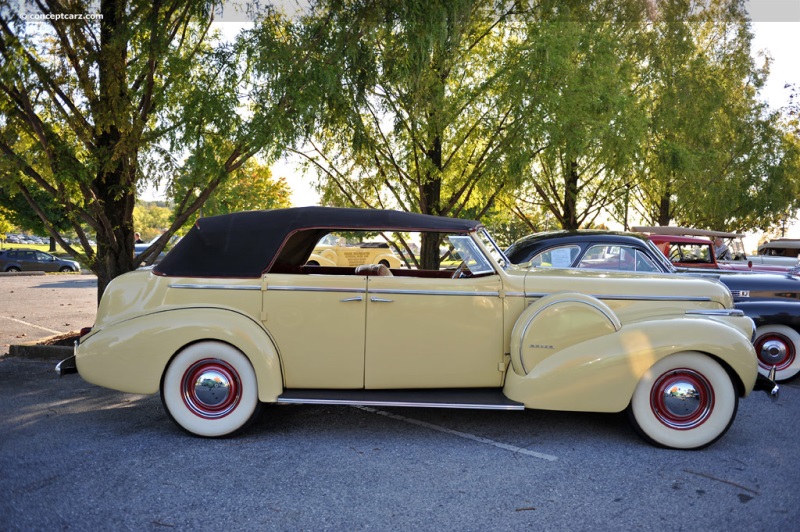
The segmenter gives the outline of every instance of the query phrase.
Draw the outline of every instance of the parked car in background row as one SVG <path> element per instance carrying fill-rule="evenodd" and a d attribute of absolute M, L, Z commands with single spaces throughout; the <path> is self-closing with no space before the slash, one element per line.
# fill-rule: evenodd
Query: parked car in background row
<path fill-rule="evenodd" d="M 595 269 L 653 273 L 658 272 L 674 275 L 706 276 L 719 280 L 730 289 L 736 307 L 753 319 L 757 327 L 754 343 L 761 373 L 767 376 L 774 367 L 776 382 L 783 382 L 796 378 L 800 370 L 800 278 L 787 274 L 734 272 L 687 273 L 676 270 L 657 246 L 644 235 L 603 231 L 558 231 L 537 234 L 522 238 L 505 251 L 510 261 L 515 264 L 528 263 L 525 267 Z"/>
<path fill-rule="evenodd" d="M 800 239 L 795 239 L 781 238 L 759 245 L 757 251 L 758 255 L 766 257 L 784 257 L 792 259 L 797 259 L 800 252 Z"/>
<path fill-rule="evenodd" d="M 393 253 L 388 243 L 370 241 L 347 245 L 344 235 L 328 234 L 321 239 L 315 247 L 307 262 L 308 265 L 329 266 L 357 266 L 365 264 L 381 264 L 390 268 L 398 268 L 402 266 L 401 262 Z"/>
<path fill-rule="evenodd" d="M 633 226 L 632 231 L 654 235 L 693 236 L 711 239 L 718 238 L 722 239 L 730 254 L 730 259 L 717 259 L 720 264 L 730 264 L 744 269 L 749 268 L 763 270 L 786 271 L 800 267 L 800 262 L 796 254 L 792 256 L 772 256 L 765 254 L 747 255 L 743 241 L 743 233 L 732 233 L 671 226 Z"/>
<path fill-rule="evenodd" d="M 158 235 L 149 241 L 144 243 L 134 244 L 134 257 L 138 256 L 146 250 L 152 245 L 159 239 L 161 235 Z M 150 264 L 158 264 L 166 255 L 166 251 L 161 251 L 154 261 Z M 173 237 L 174 240 L 177 241 L 177 237 Z"/>
<path fill-rule="evenodd" d="M 647 236 L 664 254 L 677 269 L 683 271 L 692 271 L 693 269 L 756 272 L 785 274 L 789 273 L 796 274 L 800 272 L 796 267 L 783 266 L 764 264 L 753 264 L 751 260 L 747 262 L 730 260 L 726 261 L 718 261 L 715 255 L 714 242 L 705 238 L 670 235 L 651 234 Z"/>
<path fill-rule="evenodd" d="M 193 434 L 208 437 L 226 436 L 247 426 L 263 403 L 292 403 L 517 410 L 528 408 L 571 411 L 625 412 L 642 437 L 660 446 L 684 449 L 705 447 L 721 437 L 733 422 L 739 400 L 755 388 L 774 389 L 774 383 L 760 376 L 752 342 L 753 322 L 734 307 L 730 291 L 719 282 L 698 277 L 648 276 L 514 267 L 480 222 L 390 211 L 310 207 L 203 217 L 157 266 L 116 277 L 104 291 L 93 327 L 82 335 L 73 360 L 63 361 L 57 368 L 65 373 L 73 362 L 87 382 L 131 393 L 160 393 L 166 412 L 178 426 Z M 442 257 L 423 257 L 424 267 L 391 268 L 375 263 L 357 266 L 310 266 L 306 263 L 322 236 L 344 232 L 362 240 L 379 232 L 388 241 L 424 242 L 427 249 L 446 248 L 448 261 L 460 261 L 452 270 L 436 266 Z"/>
<path fill-rule="evenodd" d="M 29 249 L 20 248 L 0 251 L 0 271 L 8 272 L 31 271 L 58 272 L 80 272 L 80 266 L 76 261 L 67 259 L 62 259 L 45 252 Z"/>

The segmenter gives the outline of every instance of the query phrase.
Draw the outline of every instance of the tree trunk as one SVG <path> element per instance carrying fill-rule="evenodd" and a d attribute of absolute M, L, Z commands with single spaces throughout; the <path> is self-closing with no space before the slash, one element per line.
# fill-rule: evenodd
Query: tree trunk
<path fill-rule="evenodd" d="M 671 208 L 671 195 L 668 190 L 662 196 L 660 200 L 659 206 L 659 210 L 657 220 L 657 224 L 661 226 L 668 226 L 671 220 L 670 210 Z"/>
<path fill-rule="evenodd" d="M 563 229 L 570 230 L 575 230 L 579 229 L 579 223 L 577 218 L 578 185 L 580 176 L 578 170 L 578 165 L 576 161 L 569 162 L 569 173 L 565 176 L 564 210 Z"/>
<path fill-rule="evenodd" d="M 427 174 L 425 182 L 420 187 L 420 205 L 422 214 L 441 215 L 441 188 L 442 184 L 441 175 L 438 171 L 436 175 Z M 434 233 L 421 233 L 420 264 L 421 269 L 439 270 L 440 260 L 439 247 L 441 239 L 439 235 Z M 442 145 L 440 136 L 435 135 L 430 149 L 425 153 L 435 168 L 441 169 L 442 163 Z"/>
<path fill-rule="evenodd" d="M 97 255 L 92 269 L 98 276 L 98 304 L 107 285 L 116 277 L 133 269 L 133 211 L 136 195 L 136 163 L 138 154 L 136 146 L 125 146 L 123 131 L 127 129 L 125 121 L 131 109 L 126 71 L 128 43 L 123 18 L 126 7 L 126 0 L 101 0 L 101 43 L 98 61 L 99 83 L 99 102 L 102 107 L 100 131 L 96 141 L 98 158 L 100 165 L 91 187 L 96 196 L 94 204 L 97 219 L 103 221 L 96 235 Z"/>

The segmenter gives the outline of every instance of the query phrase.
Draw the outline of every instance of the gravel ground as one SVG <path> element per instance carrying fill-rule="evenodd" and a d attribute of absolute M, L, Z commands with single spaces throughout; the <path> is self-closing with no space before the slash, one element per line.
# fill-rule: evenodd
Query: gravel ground
<path fill-rule="evenodd" d="M 76 331 L 93 324 L 95 318 L 97 302 L 97 280 L 95 275 L 61 274 L 35 275 L 14 274 L 0 274 L 0 356 L 7 355 L 10 345 L 38 341 L 55 335 Z"/>

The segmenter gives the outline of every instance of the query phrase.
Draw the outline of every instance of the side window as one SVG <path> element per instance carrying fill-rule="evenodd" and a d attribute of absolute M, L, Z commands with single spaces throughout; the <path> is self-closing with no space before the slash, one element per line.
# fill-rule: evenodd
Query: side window
<path fill-rule="evenodd" d="M 641 251 L 639 250 L 635 250 L 636 256 L 636 271 L 649 272 L 659 272 L 658 268 L 650 257 Z"/>
<path fill-rule="evenodd" d="M 546 250 L 534 256 L 531 260 L 532 265 L 536 267 L 547 268 L 568 268 L 572 266 L 580 251 L 580 247 L 576 245 L 570 245 L 568 246 L 562 246 Z"/>
<path fill-rule="evenodd" d="M 274 273 L 286 273 L 306 275 L 351 275 L 421 277 L 453 279 L 490 275 L 495 273 L 494 264 L 476 239 L 475 234 L 459 234 L 379 231 L 340 231 L 328 233 L 318 229 L 295 232 L 283 246 L 270 271 Z M 423 257 L 423 249 L 428 249 L 429 256 Z"/>

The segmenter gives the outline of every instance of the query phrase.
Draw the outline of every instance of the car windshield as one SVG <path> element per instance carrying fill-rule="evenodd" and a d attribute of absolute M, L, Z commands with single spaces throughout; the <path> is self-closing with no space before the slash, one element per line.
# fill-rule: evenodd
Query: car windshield
<path fill-rule="evenodd" d="M 450 235 L 447 239 L 454 249 L 453 256 L 457 259 L 463 261 L 466 265 L 470 272 L 476 275 L 494 272 L 491 264 L 472 238 L 467 235 Z"/>
<path fill-rule="evenodd" d="M 502 250 L 497 244 L 488 232 L 484 229 L 480 229 L 476 234 L 481 242 L 495 261 L 505 270 L 511 262 Z"/>
<path fill-rule="evenodd" d="M 644 243 L 651 251 L 651 258 L 658 263 L 658 266 L 665 272 L 675 272 L 677 271 L 669 260 L 659 248 L 650 240 L 646 240 Z"/>

